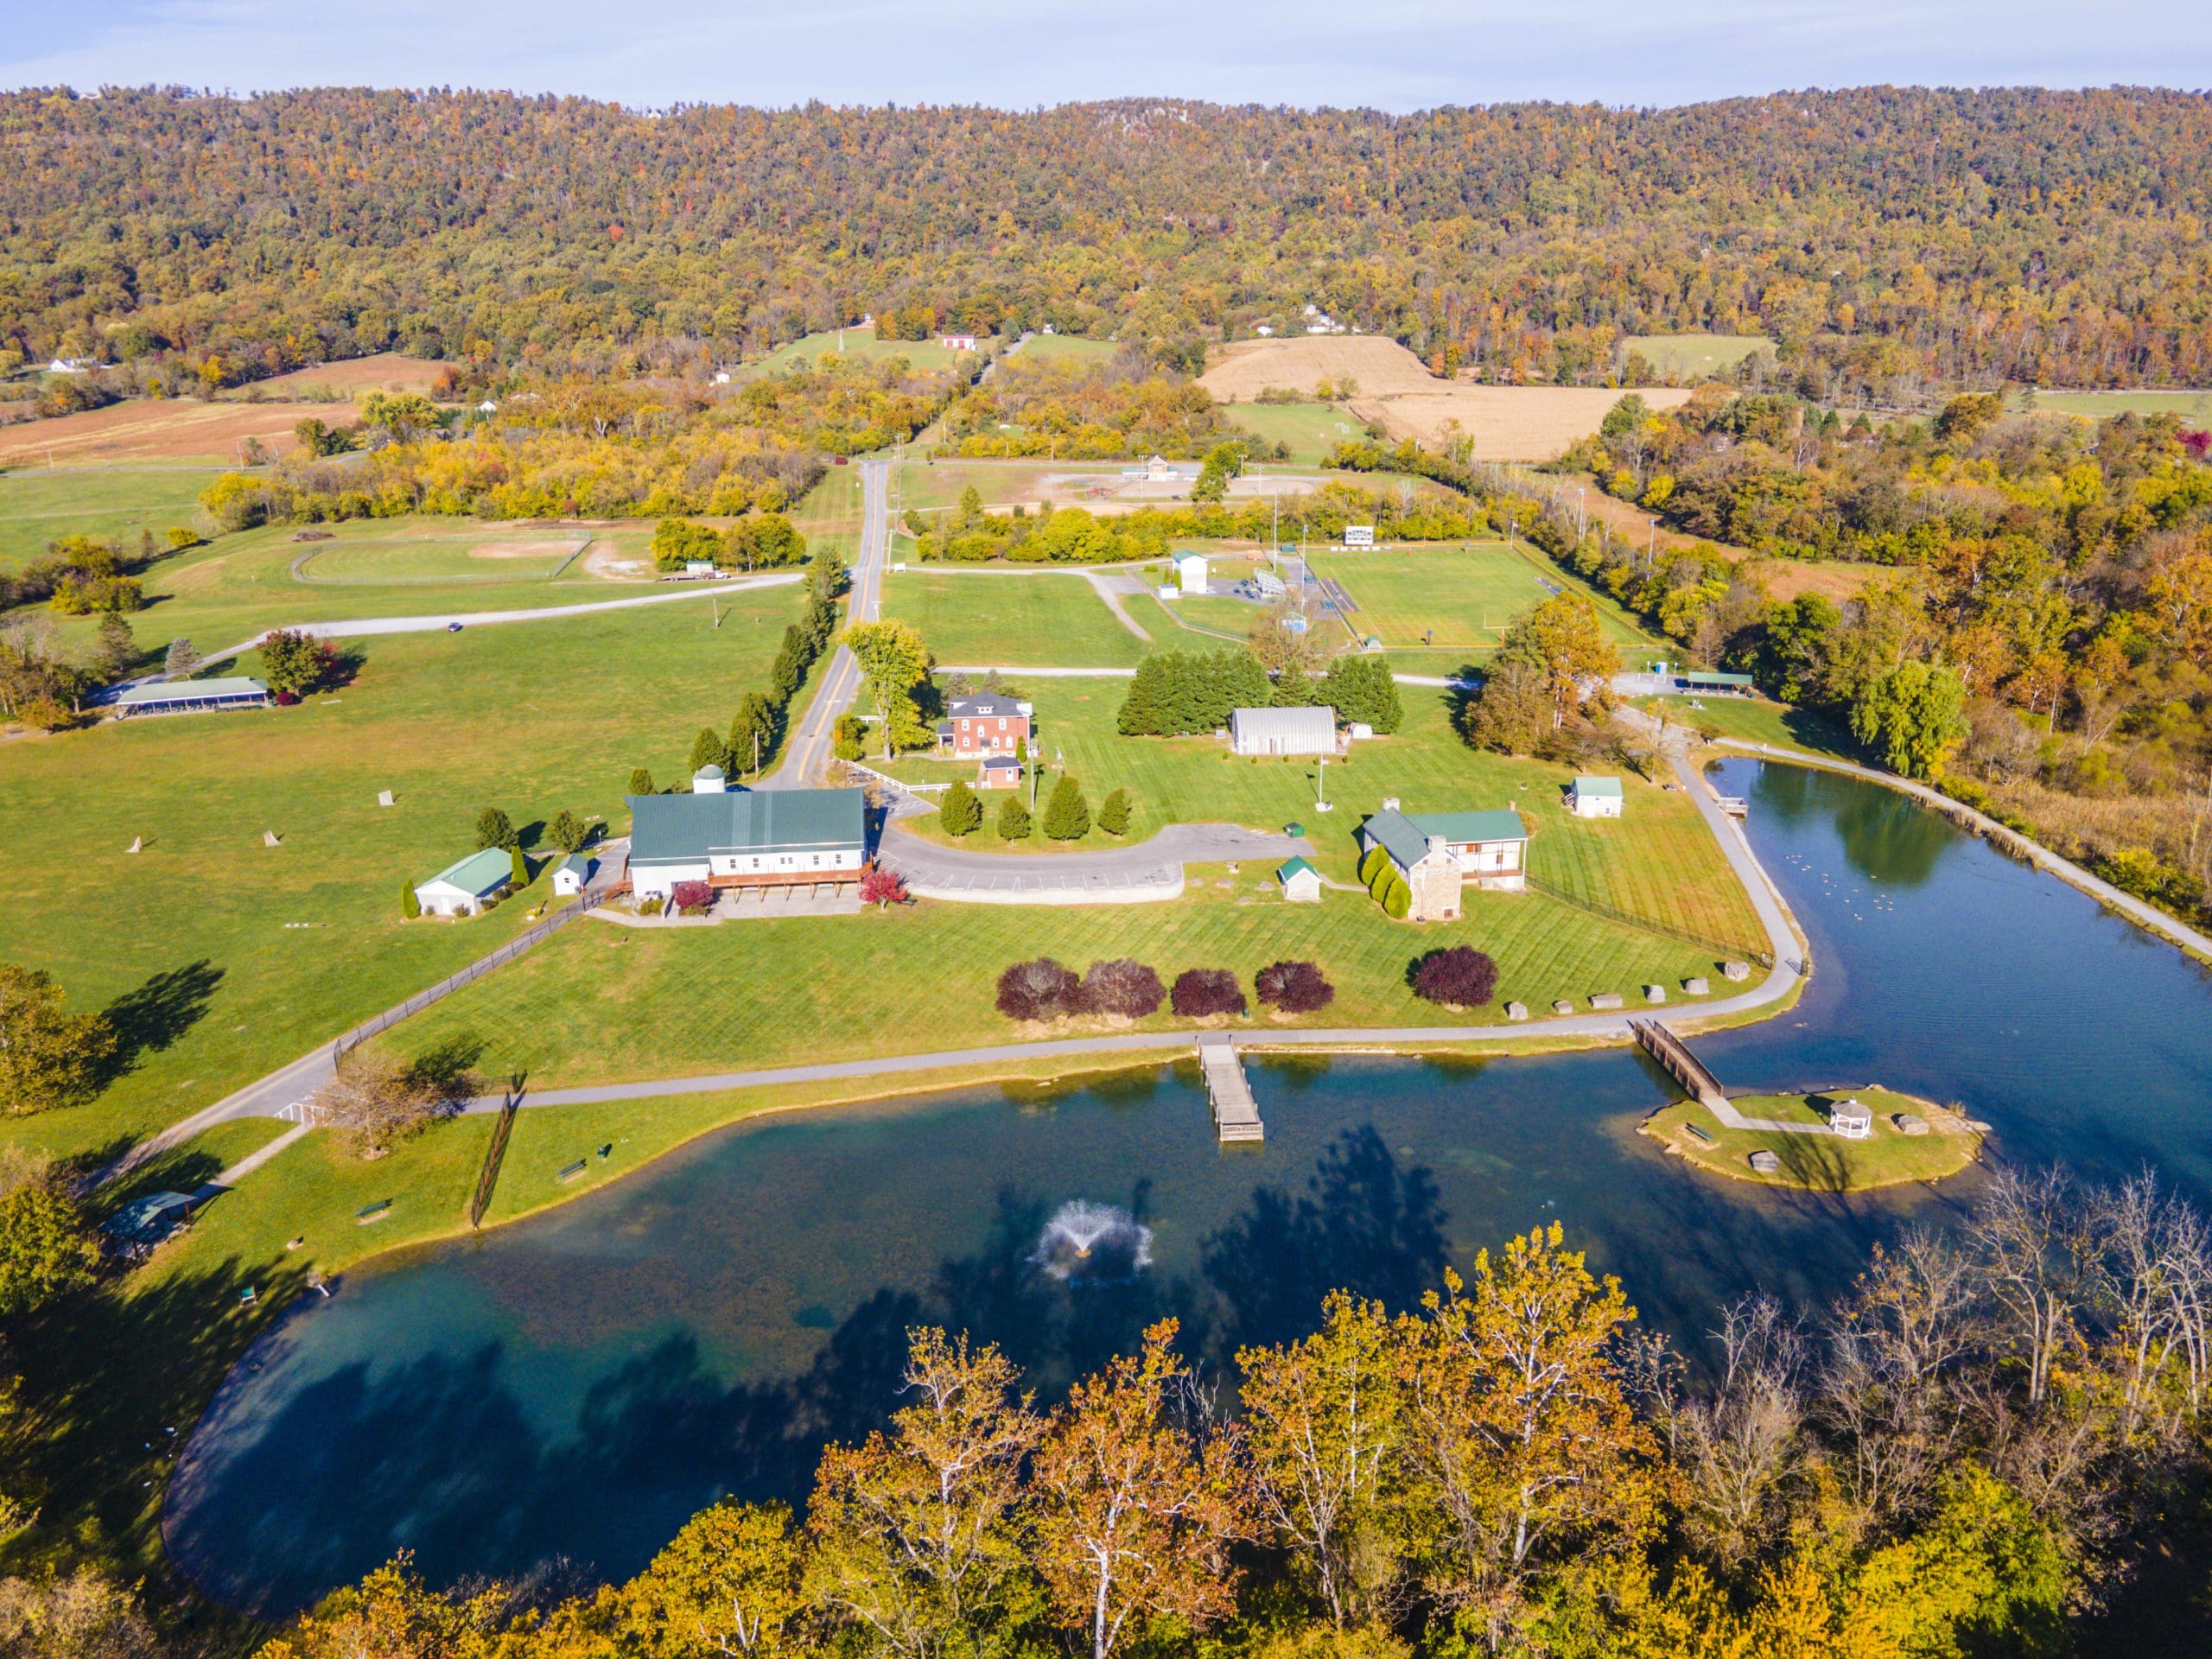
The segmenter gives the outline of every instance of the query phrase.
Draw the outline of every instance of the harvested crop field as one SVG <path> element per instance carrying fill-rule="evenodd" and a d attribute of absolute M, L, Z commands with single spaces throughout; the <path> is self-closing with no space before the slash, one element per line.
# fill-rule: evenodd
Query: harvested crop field
<path fill-rule="evenodd" d="M 1429 378 L 1427 390 L 1376 397 L 1363 393 L 1349 405 L 1360 420 L 1379 422 L 1395 438 L 1412 437 L 1424 445 L 1441 447 L 1455 423 L 1460 438 L 1473 440 L 1473 454 L 1479 460 L 1539 461 L 1555 459 L 1579 440 L 1594 433 L 1606 413 L 1624 393 L 1611 388 L 1530 387 L 1449 385 Z M 1645 388 L 1638 393 L 1652 409 L 1668 409 L 1686 402 L 1690 393 L 1680 389 Z"/>
<path fill-rule="evenodd" d="M 238 465 L 239 447 L 248 439 L 257 439 L 272 453 L 287 453 L 294 447 L 293 427 L 309 410 L 297 404 L 205 403 L 186 400 L 132 400 L 97 410 L 0 429 L 0 466 L 24 466 L 130 461 L 196 460 Z"/>
<path fill-rule="evenodd" d="M 1339 385 L 1349 376 L 1364 397 L 1438 390 L 1443 385 L 1411 352 L 1394 340 L 1375 336 L 1314 336 L 1230 342 L 1210 355 L 1208 368 L 1199 381 L 1219 403 L 1251 402 L 1265 389 L 1278 388 L 1309 393 L 1324 379 Z"/>
<path fill-rule="evenodd" d="M 430 391 L 447 365 L 440 361 L 389 353 L 321 364 L 250 384 L 264 396 L 280 398 L 311 398 L 319 392 L 328 391 L 351 399 L 370 391 Z M 228 394 L 234 398 L 249 387 Z"/>

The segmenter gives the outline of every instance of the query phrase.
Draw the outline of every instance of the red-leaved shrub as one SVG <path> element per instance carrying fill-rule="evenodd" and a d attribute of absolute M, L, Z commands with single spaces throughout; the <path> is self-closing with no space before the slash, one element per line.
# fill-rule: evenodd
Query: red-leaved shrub
<path fill-rule="evenodd" d="M 1082 982 L 1072 971 L 1050 957 L 1014 963 L 1004 971 L 998 981 L 996 1007 L 1008 1018 L 1018 1020 L 1045 1020 L 1083 1012 Z"/>
<path fill-rule="evenodd" d="M 1226 969 L 1193 969 L 1186 970 L 1175 980 L 1170 997 L 1173 1014 L 1185 1018 L 1201 1018 L 1222 1014 L 1243 1014 L 1249 1006 L 1236 976 Z"/>
<path fill-rule="evenodd" d="M 673 883 L 671 893 L 671 903 L 678 911 L 688 913 L 702 911 L 712 903 L 713 890 L 709 882 L 696 880 L 683 880 Z"/>
<path fill-rule="evenodd" d="M 1157 1011 L 1166 995 L 1157 974 L 1150 966 L 1128 958 L 1093 962 L 1083 981 L 1082 995 L 1086 1010 L 1095 1014 L 1133 1019 L 1145 1018 Z"/>
<path fill-rule="evenodd" d="M 1305 961 L 1281 961 L 1262 969 L 1255 979 L 1258 1001 L 1291 1014 L 1313 1012 L 1328 1005 L 1333 999 L 1335 990 L 1315 963 Z"/>
<path fill-rule="evenodd" d="M 879 867 L 871 867 L 864 874 L 861 884 L 860 897 L 864 903 L 883 906 L 907 902 L 910 896 L 902 877 L 895 872 Z"/>
<path fill-rule="evenodd" d="M 1491 1000 L 1497 986 L 1497 967 L 1489 956 L 1464 944 L 1433 950 L 1420 959 L 1414 967 L 1412 987 L 1417 995 L 1433 1003 L 1453 1007 L 1481 1007 Z"/>

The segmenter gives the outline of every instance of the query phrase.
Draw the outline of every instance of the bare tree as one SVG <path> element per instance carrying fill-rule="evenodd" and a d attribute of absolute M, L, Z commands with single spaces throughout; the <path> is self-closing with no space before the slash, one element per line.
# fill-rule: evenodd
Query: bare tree
<path fill-rule="evenodd" d="M 2188 1202 L 2160 1190 L 2155 1175 L 2148 1172 L 2113 1192 L 2101 1206 L 2107 1287 L 2113 1321 L 2109 1350 L 2121 1389 L 2120 1433 L 2129 1442 L 2148 1431 L 2164 1440 L 2196 1423 L 2202 1405 L 2206 1373 L 2208 1315 L 2212 1309 L 2212 1249 L 2204 1219 Z"/>
<path fill-rule="evenodd" d="M 1675 1414 L 1675 1459 L 1688 1484 L 1684 1522 L 1694 1538 L 1731 1567 L 1747 1559 L 1774 1530 L 1772 1521 L 1803 1460 L 1804 1389 L 1807 1348 L 1802 1328 L 1773 1297 L 1760 1292 L 1740 1299 L 1724 1308 L 1721 1326 L 1709 1334 L 1721 1347 L 1722 1364 L 1719 1389 L 1709 1397 L 1688 1402 Z"/>
<path fill-rule="evenodd" d="M 454 1063 L 444 1054 L 409 1062 L 385 1051 L 363 1047 L 352 1050 L 339 1063 L 333 1077 L 317 1090 L 312 1100 L 313 1122 L 335 1130 L 355 1155 L 367 1160 L 381 1156 L 395 1145 L 451 1112 L 479 1090 L 478 1080 L 467 1071 L 466 1062 Z"/>
<path fill-rule="evenodd" d="M 2054 1363 L 2063 1351 L 2082 1343 L 2081 1316 L 2101 1287 L 2101 1249 L 2095 1207 L 2063 1171 L 2055 1166 L 2031 1173 L 2002 1167 L 1994 1174 L 1970 1224 L 1975 1267 L 1990 1301 L 1994 1342 L 2017 1356 L 2025 1368 L 2026 1404 L 2041 1406 L 2049 1389 Z"/>

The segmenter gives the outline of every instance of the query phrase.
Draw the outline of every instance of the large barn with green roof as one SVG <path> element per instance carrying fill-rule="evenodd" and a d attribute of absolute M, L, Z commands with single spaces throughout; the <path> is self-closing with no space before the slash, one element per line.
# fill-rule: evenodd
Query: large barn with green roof
<path fill-rule="evenodd" d="M 702 881 L 718 888 L 857 881 L 868 859 L 866 794 L 858 789 L 730 791 L 720 769 L 709 766 L 695 776 L 691 793 L 629 797 L 633 825 L 627 866 L 634 893 L 666 898 L 678 881 Z"/>

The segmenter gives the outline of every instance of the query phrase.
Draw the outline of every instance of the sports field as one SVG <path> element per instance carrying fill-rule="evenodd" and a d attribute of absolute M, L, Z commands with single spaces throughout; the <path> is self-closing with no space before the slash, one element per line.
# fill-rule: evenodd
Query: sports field
<path fill-rule="evenodd" d="M 986 665 L 1134 666 L 1150 646 L 1116 618 L 1084 575 L 1065 571 L 949 570 L 930 567 L 889 572 L 882 578 L 882 615 L 912 624 L 941 663 Z"/>
<path fill-rule="evenodd" d="M 1458 652 L 1494 650 L 1512 622 L 1557 593 L 1572 588 L 1592 594 L 1607 638 L 1624 647 L 1650 644 L 1649 638 L 1624 611 L 1566 572 L 1501 542 L 1467 547 L 1433 547 L 1313 555 L 1311 563 L 1316 578 L 1339 581 L 1357 607 L 1345 620 L 1355 635 L 1377 638 L 1393 652 L 1417 649 Z"/>
<path fill-rule="evenodd" d="M 1340 405 L 1319 404 L 1239 404 L 1231 418 L 1232 424 L 1272 443 L 1282 443 L 1289 448 L 1291 461 L 1302 464 L 1319 464 L 1340 443 L 1361 440 L 1364 431 L 1363 423 Z"/>
<path fill-rule="evenodd" d="M 1732 372 L 1740 362 L 1758 351 L 1772 351 L 1772 342 L 1762 336 L 1696 334 L 1625 336 L 1619 343 L 1617 356 L 1624 364 L 1630 351 L 1642 355 L 1661 374 L 1688 383 Z"/>
<path fill-rule="evenodd" d="M 801 600 L 795 586 L 752 594 L 715 630 L 705 606 L 666 606 L 505 627 L 367 639 L 353 683 L 294 709 L 140 720 L 5 745 L 0 755 L 0 836 L 41 851 L 0 873 L 0 905 L 10 917 L 6 959 L 53 971 L 79 1007 L 124 1006 L 149 1043 L 135 1068 L 93 1106 L 5 1122 L 3 1138 L 73 1152 L 172 1122 L 430 982 L 518 931 L 526 905 L 510 905 L 476 922 L 403 924 L 398 887 L 471 851 L 478 810 L 496 804 L 528 835 L 562 809 L 626 822 L 621 799 L 633 766 L 676 779 L 701 724 L 726 728 L 741 692 L 760 685 Z M 99 925 L 87 925 L 82 893 L 98 893 Z M 50 879 L 60 867 L 73 871 L 69 898 Z"/>
<path fill-rule="evenodd" d="M 124 540 L 134 550 L 142 530 L 152 532 L 157 545 L 165 546 L 168 526 L 200 526 L 198 496 L 219 474 L 213 468 L 149 466 L 144 467 L 40 469 L 0 474 L 0 571 L 17 569 L 56 537 L 75 534 Z"/>
<path fill-rule="evenodd" d="M 297 580 L 315 585 L 352 585 L 545 582 L 569 568 L 593 539 L 592 532 L 485 531 L 467 524 L 425 525 L 409 533 L 385 536 L 365 534 L 312 546 L 294 569 Z"/>

